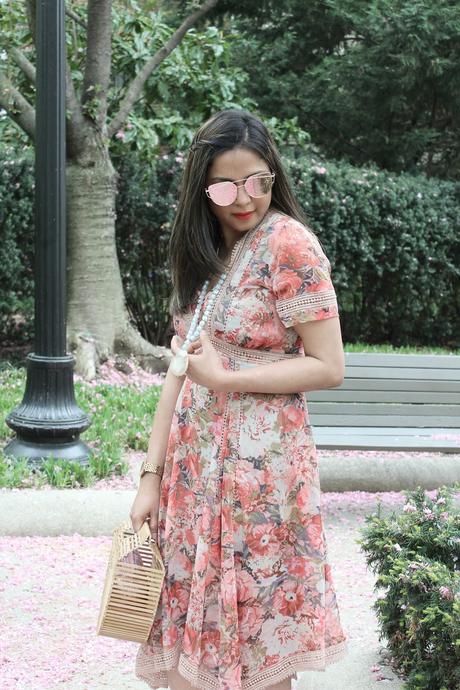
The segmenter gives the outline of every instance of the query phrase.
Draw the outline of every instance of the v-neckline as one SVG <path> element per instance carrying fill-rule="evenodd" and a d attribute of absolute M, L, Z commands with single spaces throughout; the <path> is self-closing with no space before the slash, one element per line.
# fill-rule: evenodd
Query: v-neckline
<path fill-rule="evenodd" d="M 228 273 L 232 266 L 238 249 L 239 247 L 239 243 L 244 241 L 247 233 L 237 240 L 234 245 L 230 253 L 227 257 L 226 268 L 226 273 Z M 209 283 L 208 288 L 206 295 L 207 296 L 217 284 L 222 274 L 221 274 L 216 277 Z"/>
<path fill-rule="evenodd" d="M 231 278 L 235 268 L 236 263 L 241 257 L 243 251 L 248 241 L 248 236 L 251 240 L 256 234 L 260 228 L 270 215 L 277 212 L 274 208 L 270 208 L 261 220 L 254 227 L 250 229 L 240 238 L 236 242 L 231 252 L 229 261 L 227 266 L 226 277 L 218 292 L 212 311 L 211 318 L 207 320 L 210 322 L 220 297 L 223 291 Z M 203 309 L 207 305 L 211 291 L 216 286 L 221 275 L 218 275 L 213 285 L 209 284 L 203 302 Z M 191 308 L 192 312 L 197 302 L 197 296 Z"/>
<path fill-rule="evenodd" d="M 259 222 L 254 227 L 249 229 L 243 236 L 237 239 L 233 247 L 228 260 L 226 273 L 228 278 L 229 273 L 232 271 L 235 262 L 241 253 L 239 249 L 245 246 L 248 236 L 252 238 L 273 210 L 270 208 Z M 220 276 L 217 276 L 213 284 L 209 284 L 205 299 L 206 300 L 210 292 L 219 280 Z M 223 284 L 227 283 L 227 278 L 226 279 Z"/>

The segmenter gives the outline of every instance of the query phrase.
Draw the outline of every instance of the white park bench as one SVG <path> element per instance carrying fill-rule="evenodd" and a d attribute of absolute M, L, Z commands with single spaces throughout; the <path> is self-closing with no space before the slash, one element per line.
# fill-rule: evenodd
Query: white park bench
<path fill-rule="evenodd" d="M 344 381 L 338 388 L 307 392 L 308 408 L 316 446 L 322 449 L 403 450 L 449 452 L 460 452 L 460 356 L 452 355 L 384 354 L 380 353 L 345 353 L 346 370 Z"/>

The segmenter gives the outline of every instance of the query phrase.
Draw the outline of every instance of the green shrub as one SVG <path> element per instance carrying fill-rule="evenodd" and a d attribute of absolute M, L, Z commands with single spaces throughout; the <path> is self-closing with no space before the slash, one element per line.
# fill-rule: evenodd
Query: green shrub
<path fill-rule="evenodd" d="M 20 157 L 12 147 L 7 147 L 0 150 L 0 162 L 2 173 L 0 184 L 0 339 L 4 346 L 13 343 L 30 341 L 33 336 L 33 323 L 34 303 L 33 299 L 34 279 L 33 275 L 34 245 L 34 220 L 33 216 L 34 164 L 29 155 Z"/>
<path fill-rule="evenodd" d="M 333 278 L 339 301 L 343 338 L 345 342 L 387 343 L 396 346 L 440 346 L 453 349 L 460 347 L 460 247 L 459 184 L 417 176 L 391 174 L 370 168 L 357 168 L 343 162 L 321 161 L 316 155 L 304 153 L 299 157 L 285 158 L 298 197 L 332 264 Z M 151 342 L 168 345 L 171 332 L 167 306 L 170 290 L 167 250 L 170 230 L 177 202 L 177 193 L 183 162 L 183 154 L 164 153 L 149 166 L 133 151 L 115 160 L 119 174 L 116 229 L 117 246 L 128 309 L 140 332 Z M 30 164 L 9 162 L 7 178 L 20 184 L 15 193 L 0 181 L 0 200 L 4 199 L 0 215 L 3 237 L 3 259 L 0 263 L 0 337 L 7 341 L 26 342 L 32 333 L 33 304 L 32 295 L 32 185 Z"/>
<path fill-rule="evenodd" d="M 123 157 L 117 163 L 119 178 L 116 209 L 117 213 L 116 240 L 126 301 L 132 319 L 143 336 L 154 343 L 169 346 L 171 333 L 168 303 L 171 288 L 168 261 L 168 244 L 171 226 L 177 204 L 179 172 L 183 159 L 182 155 L 164 153 L 150 168 L 139 164 L 137 156 L 132 154 Z"/>
<path fill-rule="evenodd" d="M 375 590 L 384 588 L 385 592 L 374 604 L 380 628 L 380 638 L 386 638 L 394 669 L 403 676 L 408 690 L 457 690 L 460 686 L 460 512 L 452 506 L 453 487 L 441 487 L 433 500 L 421 489 L 405 493 L 407 501 L 400 516 L 394 513 L 383 519 L 379 513 L 365 517 L 367 525 L 362 529 L 363 539 L 358 540 L 366 556 L 367 563 L 377 574 Z"/>
<path fill-rule="evenodd" d="M 458 212 L 460 185 L 418 175 L 392 174 L 370 168 L 357 168 L 343 162 L 324 162 L 313 157 L 309 160 L 304 157 L 291 162 L 290 168 L 297 194 L 330 258 L 341 311 L 344 340 L 351 343 L 359 339 L 371 344 L 385 342 L 395 345 L 439 345 L 458 347 L 460 343 L 460 220 Z"/>
<path fill-rule="evenodd" d="M 388 343 L 397 346 L 422 345 L 460 347 L 460 222 L 457 211 L 460 186 L 456 184 L 407 175 L 391 175 L 371 169 L 358 169 L 344 163 L 322 163 L 313 157 L 286 159 L 297 195 L 330 259 L 340 307 L 343 337 L 346 342 Z M 173 218 L 182 157 L 171 156 L 158 162 L 154 171 L 136 177 L 137 163 L 131 156 L 124 159 L 117 205 L 117 234 L 120 251 L 125 250 L 121 262 L 130 272 L 123 277 L 131 292 L 131 311 L 140 329 L 149 318 L 155 323 L 161 321 L 157 315 L 152 319 L 153 312 L 159 307 L 158 294 L 166 305 L 169 285 L 155 286 L 153 267 L 161 272 L 161 279 L 169 279 L 167 266 L 167 233 Z M 152 242 L 152 225 L 165 233 L 160 242 Z M 145 195 L 157 200 L 155 209 L 145 210 Z M 137 208 L 137 229 L 133 228 L 132 208 Z M 145 334 L 153 340 L 156 333 L 146 325 Z M 147 225 L 141 218 L 143 210 Z"/>

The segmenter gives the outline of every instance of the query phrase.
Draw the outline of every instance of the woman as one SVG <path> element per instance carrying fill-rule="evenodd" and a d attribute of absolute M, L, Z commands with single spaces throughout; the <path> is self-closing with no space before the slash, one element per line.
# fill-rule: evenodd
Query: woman
<path fill-rule="evenodd" d="M 147 456 L 151 469 L 143 474 L 131 512 L 132 525 L 137 531 L 147 517 L 165 562 L 166 574 L 157 614 L 147 642 L 139 648 L 135 673 L 153 688 L 223 690 L 288 690 L 297 671 L 321 670 L 344 655 L 348 646 L 341 625 L 324 539 L 316 452 L 304 392 L 341 385 L 345 368 L 336 296 L 330 277 L 330 264 L 312 230 L 308 228 L 292 192 L 275 145 L 264 125 L 247 111 L 227 110 L 215 115 L 197 131 L 188 156 L 170 246 L 173 292 L 170 307 L 176 334 L 170 343 L 174 358 L 166 376 L 153 425 Z"/>

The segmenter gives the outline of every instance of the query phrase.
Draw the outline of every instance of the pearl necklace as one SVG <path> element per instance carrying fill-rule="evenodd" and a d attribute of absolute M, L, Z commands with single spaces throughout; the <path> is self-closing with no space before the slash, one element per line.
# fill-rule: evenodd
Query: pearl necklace
<path fill-rule="evenodd" d="M 209 280 L 206 280 L 201 289 L 197 305 L 195 309 L 192 321 L 186 337 L 178 352 L 174 355 L 169 366 L 169 370 L 177 377 L 183 376 L 187 371 L 189 360 L 187 350 L 190 343 L 197 339 L 213 307 L 221 286 L 225 280 L 227 274 L 223 273 L 220 277 L 217 283 L 211 291 L 209 300 L 199 323 L 197 323 L 201 308 L 204 301 Z"/>

